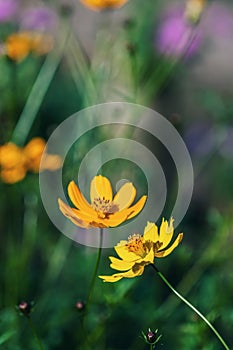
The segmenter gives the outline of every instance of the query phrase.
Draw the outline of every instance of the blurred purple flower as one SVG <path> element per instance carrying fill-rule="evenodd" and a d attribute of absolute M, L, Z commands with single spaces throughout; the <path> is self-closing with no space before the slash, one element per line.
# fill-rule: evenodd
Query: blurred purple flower
<path fill-rule="evenodd" d="M 184 140 L 189 151 L 192 156 L 197 156 L 199 157 L 206 156 L 214 150 L 215 146 L 215 135 L 214 130 L 210 123 L 206 122 L 202 121 L 204 122 L 197 122 L 189 126 L 187 130 L 185 131 L 184 136 Z"/>
<path fill-rule="evenodd" d="M 220 154 L 226 158 L 231 159 L 232 161 L 233 157 L 233 127 L 230 127 L 226 132 L 226 136 L 221 148 L 220 149 Z"/>
<path fill-rule="evenodd" d="M 44 7 L 38 7 L 30 8 L 24 11 L 22 17 L 21 22 L 20 24 L 23 29 L 29 30 L 48 31 L 48 32 L 53 30 L 56 26 L 58 18 L 56 14 L 51 8 L 43 6 Z"/>
<path fill-rule="evenodd" d="M 18 8 L 18 6 L 17 1 L 13 0 L 0 0 L 0 22 L 4 22 L 12 19 L 16 13 Z"/>
<path fill-rule="evenodd" d="M 176 6 L 167 10 L 165 14 L 162 22 L 158 29 L 156 40 L 157 47 L 160 52 L 165 55 L 177 58 L 183 55 L 186 57 L 190 57 L 197 52 L 200 46 L 202 40 L 202 36 L 195 26 L 191 25 L 185 18 L 184 13 L 185 7 Z"/>
<path fill-rule="evenodd" d="M 204 13 L 203 29 L 206 33 L 207 35 L 212 36 L 216 36 L 216 35 L 223 38 L 227 38 L 232 37 L 233 33 L 233 8 L 222 3 L 218 2 L 213 2 L 206 10 L 205 15 Z"/>

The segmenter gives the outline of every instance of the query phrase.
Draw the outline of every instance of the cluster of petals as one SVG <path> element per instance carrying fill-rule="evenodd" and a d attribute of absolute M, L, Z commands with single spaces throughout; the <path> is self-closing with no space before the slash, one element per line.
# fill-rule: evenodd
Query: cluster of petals
<path fill-rule="evenodd" d="M 2 55 L 5 55 L 15 62 L 20 62 L 24 60 L 30 53 L 37 55 L 44 55 L 51 51 L 53 47 L 53 40 L 52 36 L 41 32 L 25 31 L 21 31 L 12 34 L 8 36 L 5 42 L 2 47 Z"/>
<path fill-rule="evenodd" d="M 82 228 L 89 228 L 98 227 L 102 228 L 111 227 L 115 227 L 137 215 L 142 209 L 146 201 L 147 196 L 143 196 L 133 205 L 132 205 L 136 196 L 136 190 L 132 183 L 128 182 L 123 185 L 117 193 L 113 196 L 112 186 L 109 179 L 99 174 L 92 179 L 90 187 L 90 198 L 91 204 L 87 201 L 74 181 L 71 181 L 68 186 L 68 195 L 75 208 L 69 206 L 60 199 L 58 199 L 59 207 L 62 213 L 76 225 Z"/>
<path fill-rule="evenodd" d="M 2 181 L 6 183 L 11 184 L 18 182 L 24 179 L 28 171 L 32 172 L 37 173 L 41 170 L 48 170 L 52 171 L 56 170 L 60 168 L 62 163 L 61 159 L 58 155 L 50 154 L 46 154 L 45 158 L 43 161 L 42 167 L 40 167 L 41 158 L 44 151 L 46 143 L 42 138 L 36 137 L 31 140 L 26 146 L 22 148 L 18 146 L 11 142 L 5 144 L 0 147 L 0 177 Z"/>
<path fill-rule="evenodd" d="M 116 282 L 123 278 L 132 278 L 143 274 L 145 266 L 154 263 L 155 258 L 160 258 L 165 257 L 171 253 L 176 248 L 183 238 L 183 234 L 180 232 L 172 244 L 171 243 L 174 231 L 173 222 L 173 218 L 169 222 L 163 219 L 159 230 L 155 223 L 148 222 L 143 235 L 138 234 L 134 234 L 127 239 L 129 240 L 123 240 L 116 246 L 114 248 L 120 259 L 110 256 L 109 258 L 111 262 L 110 267 L 121 272 L 108 276 L 98 276 L 106 282 Z"/>
<path fill-rule="evenodd" d="M 124 5 L 128 0 L 80 0 L 84 5 L 92 9 L 93 10 L 98 11 L 107 9 L 111 9 L 118 8 Z"/>

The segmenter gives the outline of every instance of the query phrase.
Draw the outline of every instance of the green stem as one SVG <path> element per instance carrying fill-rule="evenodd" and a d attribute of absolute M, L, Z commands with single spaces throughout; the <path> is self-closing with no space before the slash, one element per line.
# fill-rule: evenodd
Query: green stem
<path fill-rule="evenodd" d="M 150 344 L 150 350 L 153 350 L 153 344 Z"/>
<path fill-rule="evenodd" d="M 93 292 L 96 279 L 99 266 L 102 251 L 103 237 L 103 228 L 100 228 L 100 236 L 99 247 L 98 254 L 95 267 L 92 278 L 90 286 L 88 295 L 86 304 L 86 308 L 87 308 L 91 300 Z"/>
<path fill-rule="evenodd" d="M 157 268 L 154 264 L 151 264 L 152 267 L 157 273 L 164 282 L 172 291 L 175 294 L 187 305 L 201 318 L 204 320 L 204 321 L 210 328 L 214 333 L 221 343 L 226 350 L 230 350 L 230 349 L 225 342 L 221 336 L 211 323 L 207 320 L 205 316 L 198 310 L 187 300 L 175 290 L 169 282 L 165 277 Z"/>
<path fill-rule="evenodd" d="M 43 349 L 41 342 L 37 333 L 34 325 L 29 315 L 27 318 L 27 319 L 32 332 L 40 350 L 44 350 Z"/>

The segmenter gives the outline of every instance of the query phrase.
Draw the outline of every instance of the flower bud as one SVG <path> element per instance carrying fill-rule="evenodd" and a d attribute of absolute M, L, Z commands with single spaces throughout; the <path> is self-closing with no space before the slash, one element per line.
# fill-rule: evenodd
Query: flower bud
<path fill-rule="evenodd" d="M 82 312 L 85 308 L 85 303 L 82 301 L 77 301 L 76 304 L 76 309 L 80 312 Z"/>
<path fill-rule="evenodd" d="M 34 305 L 34 302 L 30 302 L 22 301 L 17 305 L 17 308 L 21 314 L 22 315 L 26 316 L 24 317 L 29 317 L 31 313 L 32 309 Z"/>

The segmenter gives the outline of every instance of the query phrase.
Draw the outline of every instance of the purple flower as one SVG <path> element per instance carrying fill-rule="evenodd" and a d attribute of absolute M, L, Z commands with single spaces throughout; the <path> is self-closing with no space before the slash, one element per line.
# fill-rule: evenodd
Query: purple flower
<path fill-rule="evenodd" d="M 12 19 L 16 13 L 18 8 L 18 6 L 17 1 L 13 0 L 0 0 L 0 22 L 4 22 Z"/>
<path fill-rule="evenodd" d="M 213 128 L 212 125 L 207 122 L 203 121 L 198 121 L 200 122 L 196 122 L 188 127 L 184 134 L 184 140 L 189 151 L 192 156 L 203 157 L 201 156 L 206 156 L 212 152 L 214 150 L 216 141 L 215 133 Z"/>
<path fill-rule="evenodd" d="M 233 127 L 230 127 L 229 129 L 225 131 L 226 133 L 225 141 L 223 143 L 220 149 L 220 154 L 226 158 L 231 159 L 232 161 L 233 157 Z"/>
<path fill-rule="evenodd" d="M 212 36 L 218 36 L 222 38 L 231 38 L 233 34 L 233 8 L 219 2 L 215 2 L 209 6 L 206 10 L 206 13 L 204 14 L 203 29 L 204 30 L 205 30 L 207 35 Z"/>
<path fill-rule="evenodd" d="M 56 27 L 58 18 L 57 17 L 56 13 L 50 8 L 44 6 L 42 7 L 36 7 L 28 9 L 23 12 L 23 14 L 20 25 L 24 29 L 30 30 L 47 31 L 51 31 Z"/>
<path fill-rule="evenodd" d="M 177 6 L 170 9 L 166 12 L 162 22 L 159 27 L 156 39 L 157 48 L 162 54 L 176 58 L 184 55 L 188 58 L 197 52 L 200 46 L 202 39 L 201 35 L 197 28 L 187 21 L 184 15 L 184 7 Z"/>

